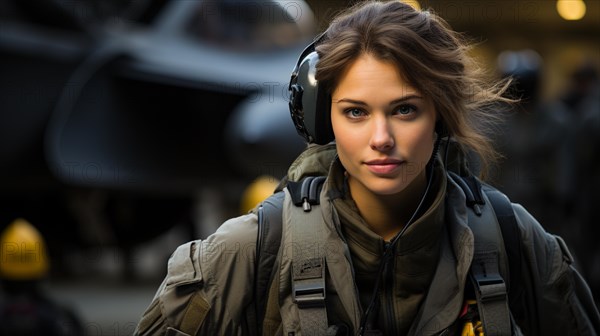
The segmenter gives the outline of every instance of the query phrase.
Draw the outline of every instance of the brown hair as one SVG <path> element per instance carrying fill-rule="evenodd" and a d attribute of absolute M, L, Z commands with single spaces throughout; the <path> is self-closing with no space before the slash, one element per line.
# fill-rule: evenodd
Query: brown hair
<path fill-rule="evenodd" d="M 471 150 L 479 155 L 483 177 L 488 168 L 499 156 L 486 134 L 498 123 L 498 117 L 493 112 L 494 105 L 499 102 L 512 102 L 502 96 L 509 84 L 507 80 L 496 82 L 487 80 L 482 70 L 468 53 L 470 47 L 457 32 L 453 31 L 443 19 L 429 11 L 419 11 L 408 5 L 398 1 L 384 2 L 373 2 L 369 1 L 355 5 L 332 21 L 323 39 L 316 47 L 320 60 L 317 66 L 316 78 L 325 90 L 331 95 L 345 69 L 363 54 L 369 54 L 383 61 L 390 61 L 400 69 L 406 80 L 424 94 L 432 99 L 441 120 L 446 129 L 460 145 L 464 152 Z"/>

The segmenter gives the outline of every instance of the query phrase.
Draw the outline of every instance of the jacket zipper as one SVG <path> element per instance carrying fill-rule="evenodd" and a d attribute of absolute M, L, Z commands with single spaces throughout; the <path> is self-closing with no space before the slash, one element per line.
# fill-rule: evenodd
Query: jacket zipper
<path fill-rule="evenodd" d="M 392 257 L 383 261 L 387 263 L 384 265 L 383 278 L 382 302 L 384 302 L 383 306 L 385 307 L 384 312 L 384 319 L 387 329 L 391 332 L 385 334 L 395 335 L 397 334 L 396 327 L 394 309 L 393 286 L 394 280 L 393 282 L 394 258 L 392 250 Z M 384 250 L 386 251 L 391 248 L 392 248 L 391 244 L 386 242 Z"/>

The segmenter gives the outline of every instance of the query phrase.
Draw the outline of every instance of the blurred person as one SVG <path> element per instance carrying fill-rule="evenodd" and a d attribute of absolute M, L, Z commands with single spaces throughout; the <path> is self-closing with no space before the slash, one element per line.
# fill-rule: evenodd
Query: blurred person
<path fill-rule="evenodd" d="M 290 81 L 290 110 L 295 126 L 310 145 L 291 166 L 278 191 L 246 215 L 228 220 L 210 237 L 181 245 L 169 260 L 167 275 L 138 325 L 134 335 L 477 335 L 596 335 L 600 330 L 600 317 L 586 283 L 572 266 L 572 258 L 563 240 L 546 232 L 522 206 L 510 203 L 500 192 L 479 182 L 459 160 L 470 152 L 478 156 L 482 172 L 497 155 L 483 129 L 494 123 L 493 108 L 499 102 L 512 102 L 502 96 L 508 84 L 485 80 L 467 53 L 468 47 L 442 18 L 426 10 L 422 11 L 398 1 L 385 2 L 371 1 L 356 5 L 332 21 L 328 29 L 303 51 Z M 443 137 L 445 144 L 458 143 L 458 151 L 447 160 L 450 147 L 438 153 Z M 274 252 L 268 234 L 279 226 L 281 232 Z M 453 171 L 448 167 L 456 165 L 461 169 Z"/>
<path fill-rule="evenodd" d="M 504 51 L 498 57 L 498 67 L 501 77 L 513 79 L 508 91 L 510 95 L 518 99 L 518 103 L 514 104 L 507 109 L 499 109 L 503 118 L 498 131 L 493 136 L 497 149 L 503 156 L 496 168 L 495 183 L 513 200 L 523 204 L 543 225 L 547 230 L 565 237 L 567 242 L 571 242 L 572 230 L 564 225 L 565 213 L 561 200 L 565 191 L 559 191 L 561 185 L 570 174 L 565 174 L 566 168 L 572 166 L 573 162 L 563 162 L 565 150 L 573 147 L 569 140 L 573 132 L 572 126 L 564 120 L 565 109 L 562 105 L 542 100 L 540 96 L 541 89 L 543 62 L 539 54 L 532 50 L 522 50 L 518 51 Z"/>
<path fill-rule="evenodd" d="M 544 116 L 545 128 L 539 137 L 546 142 L 552 141 L 556 152 L 550 163 L 555 166 L 554 173 L 555 180 L 554 187 L 550 192 L 555 198 L 558 206 L 566 217 L 572 217 L 579 201 L 585 201 L 581 195 L 581 190 L 589 185 L 588 176 L 593 176 L 597 170 L 590 170 L 597 158 L 597 152 L 600 127 L 600 88 L 596 70 L 589 65 L 584 65 L 572 73 L 566 92 L 556 99 L 552 100 Z"/>
<path fill-rule="evenodd" d="M 503 119 L 499 126 L 499 131 L 491 135 L 496 147 L 503 157 L 496 166 L 496 170 L 493 176 L 495 183 L 513 200 L 525 204 L 530 212 L 540 219 L 545 214 L 541 211 L 548 203 L 543 198 L 552 187 L 554 179 L 552 175 L 547 173 L 541 165 L 547 163 L 547 159 L 556 146 L 555 137 L 539 141 L 536 137 L 536 131 L 545 126 L 537 118 L 544 115 L 544 108 L 540 98 L 540 84 L 542 77 L 542 60 L 538 53 L 532 50 L 524 50 L 514 51 L 509 50 L 501 52 L 497 59 L 499 73 L 502 78 L 511 78 L 511 84 L 507 93 L 519 101 L 511 106 L 501 106 L 498 110 L 502 115 Z M 546 141 L 553 139 L 553 143 Z M 542 223 L 548 224 L 544 219 Z"/>
<path fill-rule="evenodd" d="M 589 234 L 582 234 L 583 238 L 581 249 L 578 253 L 586 257 L 581 259 L 583 268 L 597 301 L 597 306 L 600 302 L 600 248 L 596 240 L 600 235 L 600 228 L 595 224 L 600 222 L 600 215 L 597 210 L 597 206 L 600 202 L 600 197 L 598 190 L 600 183 L 600 158 L 598 154 L 600 150 L 600 82 L 597 68 L 589 67 L 584 67 L 583 71 L 588 75 L 584 75 L 584 80 L 587 80 L 588 90 L 578 106 L 582 110 L 581 121 L 582 126 L 579 135 L 577 147 L 579 151 L 580 158 L 576 174 L 579 178 L 579 185 L 583 191 L 579 196 L 580 201 L 574 213 L 581 214 L 578 220 L 586 225 L 584 232 L 589 230 Z"/>
<path fill-rule="evenodd" d="M 0 261 L 0 280 L 2 292 L 0 299 L 0 336 L 37 336 L 41 335 L 58 336 L 78 336 L 83 335 L 83 327 L 78 317 L 71 311 L 59 305 L 46 295 L 41 285 L 42 280 L 47 277 L 49 268 L 47 253 L 44 240 L 40 233 L 29 223 L 23 219 L 17 219 L 6 228 L 0 237 L 1 248 Z"/>

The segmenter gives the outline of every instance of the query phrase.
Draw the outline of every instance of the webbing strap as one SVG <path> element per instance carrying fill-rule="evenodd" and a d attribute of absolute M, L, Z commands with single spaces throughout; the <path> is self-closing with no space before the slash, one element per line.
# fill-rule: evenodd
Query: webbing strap
<path fill-rule="evenodd" d="M 490 196 L 490 192 L 495 189 L 487 186 L 482 187 L 478 179 L 472 176 L 461 176 L 450 171 L 448 175 L 464 191 L 467 205 L 474 211 L 468 211 L 468 224 L 474 236 L 474 254 L 469 274 L 474 288 L 477 304 L 485 335 L 490 336 L 512 335 L 511 326 L 511 317 L 508 305 L 507 285 L 499 272 L 500 254 L 506 255 L 503 237 L 504 231 L 502 226 L 506 224 L 506 218 L 512 216 L 512 208 L 507 198 L 499 199 L 494 195 Z M 509 274 L 509 280 L 512 266 L 507 265 L 506 270 Z M 481 193 L 482 189 L 488 197 L 487 202 Z M 501 202 L 509 204 L 497 206 Z M 497 214 L 498 208 L 502 210 Z M 511 243 L 513 238 L 509 238 Z"/>
<path fill-rule="evenodd" d="M 484 331 L 485 335 L 496 336 L 511 336 L 510 316 L 508 306 L 507 294 L 505 282 L 499 274 L 498 263 L 498 255 L 497 251 L 480 251 L 475 253 L 471 267 L 471 276 L 478 305 L 479 314 L 484 327 Z"/>
<path fill-rule="evenodd" d="M 296 206 L 290 206 L 290 218 L 294 219 L 290 228 L 292 245 L 292 292 L 294 303 L 297 305 L 300 319 L 300 325 L 303 335 L 326 335 L 328 326 L 325 302 L 326 290 L 325 281 L 326 271 L 325 252 L 326 234 L 321 211 L 318 204 L 313 204 L 309 209 Z M 312 188 L 301 188 L 308 190 Z M 310 180 L 304 183 L 311 183 Z"/>
<path fill-rule="evenodd" d="M 266 310 L 270 294 L 269 290 L 276 273 L 278 269 L 274 265 L 281 243 L 282 221 L 282 210 L 284 198 L 284 191 L 273 194 L 259 206 L 257 213 L 258 219 L 258 233 L 256 251 L 254 303 L 255 301 L 255 327 L 258 335 L 264 335 L 263 326 L 263 321 L 267 314 Z M 249 316 L 249 323 L 252 323 L 252 316 Z"/>
<path fill-rule="evenodd" d="M 514 212 L 510 201 L 507 196 L 492 188 L 485 186 L 483 189 L 494 209 L 501 231 L 507 255 L 509 267 L 508 292 L 509 305 L 511 312 L 515 317 L 519 316 L 523 316 L 522 306 L 518 304 L 524 288 L 520 285 L 521 281 L 521 238 L 520 233 Z"/>
<path fill-rule="evenodd" d="M 474 235 L 474 255 L 470 270 L 470 276 L 476 296 L 480 316 L 486 336 L 507 336 L 511 335 L 510 313 L 508 307 L 508 301 L 506 284 L 499 271 L 500 253 L 504 253 L 502 248 L 503 244 L 502 234 L 495 214 L 491 206 L 485 202 L 480 202 L 483 206 L 480 212 L 474 211 L 468 211 L 468 223 Z"/>

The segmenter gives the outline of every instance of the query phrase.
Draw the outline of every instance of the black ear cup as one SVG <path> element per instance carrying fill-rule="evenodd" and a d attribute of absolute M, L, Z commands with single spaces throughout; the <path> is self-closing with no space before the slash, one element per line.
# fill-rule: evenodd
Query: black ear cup
<path fill-rule="evenodd" d="M 318 92 L 318 83 L 314 77 L 316 70 L 316 64 L 318 61 L 318 56 L 312 44 L 302 54 L 292 74 L 290 81 L 289 90 L 290 98 L 289 105 L 291 117 L 298 132 L 307 142 L 311 143 L 315 142 L 314 123 L 314 118 L 316 111 L 316 96 Z"/>
<path fill-rule="evenodd" d="M 330 99 L 323 89 L 319 90 L 319 84 L 316 78 L 316 67 L 319 60 L 319 56 L 315 49 L 315 44 L 322 39 L 322 34 L 317 40 L 307 47 L 301 55 L 292 73 L 289 86 L 289 92 L 290 96 L 289 105 L 292 120 L 299 134 L 309 143 L 326 144 L 330 142 L 334 139 L 330 118 Z"/>

